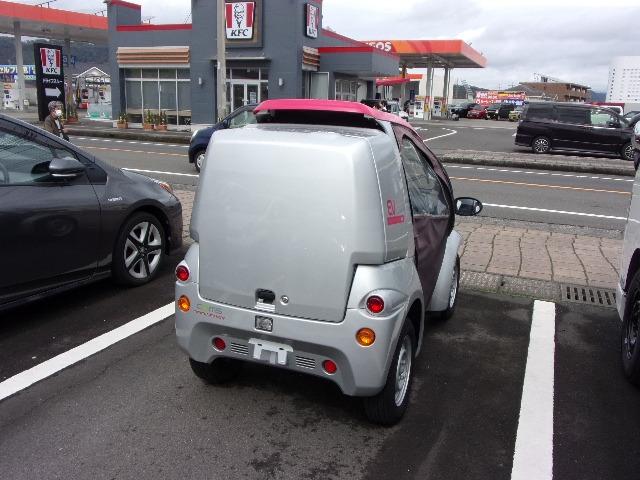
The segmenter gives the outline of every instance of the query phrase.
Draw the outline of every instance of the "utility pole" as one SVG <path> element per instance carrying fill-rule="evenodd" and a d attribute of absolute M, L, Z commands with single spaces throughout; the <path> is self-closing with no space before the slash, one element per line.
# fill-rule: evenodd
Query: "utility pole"
<path fill-rule="evenodd" d="M 219 121 L 227 115 L 226 109 L 226 50 L 225 52 L 226 43 L 225 0 L 217 0 L 217 76 L 217 120 Z"/>

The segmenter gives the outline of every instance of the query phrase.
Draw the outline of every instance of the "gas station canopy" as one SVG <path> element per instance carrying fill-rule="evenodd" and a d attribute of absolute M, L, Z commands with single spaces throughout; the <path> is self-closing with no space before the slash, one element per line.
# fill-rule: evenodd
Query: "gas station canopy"
<path fill-rule="evenodd" d="M 21 29 L 21 35 L 40 38 L 65 39 L 96 43 L 107 43 L 108 29 L 108 17 L 91 14 L 80 13 L 52 8 L 48 8 L 5 1 L 0 0 L 0 33 L 9 34 L 14 34 L 14 22 L 19 22 Z"/>
<path fill-rule="evenodd" d="M 400 65 L 409 68 L 484 68 L 488 62 L 484 56 L 462 40 L 365 40 L 364 43 L 384 51 L 395 54 L 400 57 Z"/>

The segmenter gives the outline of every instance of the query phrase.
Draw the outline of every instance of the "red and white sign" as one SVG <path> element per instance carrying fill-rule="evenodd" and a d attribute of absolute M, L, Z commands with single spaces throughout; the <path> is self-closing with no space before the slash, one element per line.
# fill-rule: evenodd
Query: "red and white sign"
<path fill-rule="evenodd" d="M 255 12 L 255 2 L 234 2 L 225 4 L 226 38 L 230 40 L 251 40 L 253 36 Z"/>
<path fill-rule="evenodd" d="M 485 107 L 495 103 L 512 103 L 516 105 L 523 105 L 527 98 L 525 92 L 503 91 L 478 91 L 476 94 L 476 102 Z"/>
<path fill-rule="evenodd" d="M 42 67 L 42 71 L 44 75 L 61 75 L 61 66 L 62 62 L 61 55 L 61 51 L 58 49 L 40 48 L 40 54 Z"/>
<path fill-rule="evenodd" d="M 306 8 L 306 36 L 313 38 L 318 38 L 319 13 L 319 8 L 311 4 L 307 3 Z"/>

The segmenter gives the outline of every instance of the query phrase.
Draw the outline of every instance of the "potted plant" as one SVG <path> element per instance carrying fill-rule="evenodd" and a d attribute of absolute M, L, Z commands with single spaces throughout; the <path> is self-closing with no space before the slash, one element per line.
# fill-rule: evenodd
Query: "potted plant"
<path fill-rule="evenodd" d="M 117 128 L 122 129 L 127 129 L 128 127 L 128 117 L 126 113 L 121 113 L 118 118 L 117 124 Z"/>
<path fill-rule="evenodd" d="M 162 131 L 166 131 L 167 129 L 167 116 L 165 111 L 161 111 L 159 115 L 158 116 L 157 122 L 155 126 L 156 130 Z"/>
<path fill-rule="evenodd" d="M 145 130 L 153 130 L 154 124 L 154 116 L 151 111 L 148 108 L 144 115 L 143 128 Z"/>

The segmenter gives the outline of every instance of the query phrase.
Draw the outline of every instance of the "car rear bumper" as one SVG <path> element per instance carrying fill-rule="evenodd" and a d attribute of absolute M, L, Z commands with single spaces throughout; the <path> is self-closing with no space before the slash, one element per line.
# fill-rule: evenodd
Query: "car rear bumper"
<path fill-rule="evenodd" d="M 191 309 L 185 313 L 176 307 L 175 324 L 177 342 L 181 349 L 196 361 L 209 363 L 218 358 L 229 358 L 279 367 L 324 378 L 335 382 L 345 394 L 355 396 L 369 396 L 377 394 L 385 384 L 390 361 L 407 308 L 405 303 L 385 317 L 374 318 L 363 309 L 347 309 L 343 321 L 336 323 L 290 317 L 237 307 L 206 300 L 199 295 L 197 284 L 192 282 L 183 283 L 178 281 L 176 285 L 176 300 L 183 295 L 189 297 Z M 263 351 L 261 358 L 253 358 L 257 353 L 256 344 L 261 342 L 277 344 L 287 352 L 282 363 L 273 355 Z M 364 326 L 373 329 L 376 335 L 374 344 L 364 348 L 356 342 L 356 332 Z M 256 329 L 256 316 L 271 318 L 273 322 L 273 329 L 270 333 Z M 337 373 L 329 374 L 323 370 L 324 360 L 332 360 L 338 367 Z M 221 337 L 227 345 L 224 351 L 217 350 L 212 343 L 215 337 Z"/>

